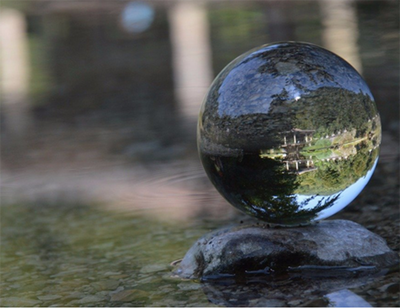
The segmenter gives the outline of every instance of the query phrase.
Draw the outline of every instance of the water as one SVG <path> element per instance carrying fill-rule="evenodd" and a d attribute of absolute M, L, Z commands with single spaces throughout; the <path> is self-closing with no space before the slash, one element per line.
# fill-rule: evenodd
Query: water
<path fill-rule="evenodd" d="M 206 225 L 196 226 L 182 222 L 178 228 L 175 223 L 161 222 L 138 215 L 120 215 L 92 206 L 77 204 L 42 204 L 34 206 L 15 205 L 4 208 L 2 218 L 2 304 L 8 306 L 54 305 L 69 306 L 119 306 L 127 302 L 133 306 L 165 305 L 182 306 L 191 302 L 202 306 L 207 305 L 207 300 L 198 284 L 170 278 L 170 262 L 183 256 L 186 247 L 207 230 Z"/>
<path fill-rule="evenodd" d="M 304 284 L 282 277 L 280 281 L 262 283 L 258 280 L 209 282 L 185 281 L 173 277 L 171 262 L 181 259 L 198 237 L 231 223 L 239 223 L 244 217 L 223 199 L 208 180 L 199 160 L 196 145 L 196 122 L 201 102 L 214 76 L 236 56 L 256 46 L 273 41 L 293 39 L 328 46 L 331 28 L 325 26 L 326 19 L 337 20 L 358 35 L 337 41 L 336 52 L 358 66 L 371 89 L 382 119 L 383 135 L 380 155 L 376 170 L 365 190 L 344 210 L 332 217 L 353 220 L 382 236 L 395 251 L 399 251 L 398 171 L 398 114 L 393 111 L 398 101 L 398 11 L 395 1 L 360 1 L 350 8 L 350 19 L 340 20 L 342 14 L 326 15 L 317 1 L 296 1 L 280 4 L 246 1 L 233 4 L 217 1 L 206 4 L 198 2 L 175 5 L 168 1 L 149 2 L 141 16 L 131 16 L 133 6 L 124 1 L 2 1 L 1 15 L 9 8 L 7 25 L 14 24 L 0 38 L 7 36 L 7 44 L 2 44 L 1 61 L 2 72 L 1 87 L 1 252 L 0 300 L 3 306 L 198 306 L 235 305 L 235 301 L 227 302 L 223 298 L 237 299 L 236 303 L 266 303 L 269 286 L 282 291 L 281 285 L 290 285 L 289 290 L 297 288 L 303 297 L 290 303 L 293 307 L 306 304 L 310 294 Z M 328 298 L 350 298 L 348 291 L 373 306 L 398 306 L 398 272 L 394 271 L 352 287 L 336 290 L 332 296 L 316 290 L 314 305 L 328 305 Z M 195 68 L 178 60 L 189 59 Z M 275 300 L 267 303 L 272 306 L 281 303 Z M 4 80 L 14 80 L 11 88 Z M 3 51 L 13 45 L 13 52 Z M 278 12 L 283 19 L 274 20 Z"/>
<path fill-rule="evenodd" d="M 238 57 L 226 66 L 213 82 L 201 108 L 198 126 L 198 146 L 204 167 L 212 182 L 225 198 L 234 206 L 248 214 L 268 222 L 286 225 L 307 224 L 319 219 L 326 218 L 341 210 L 357 196 L 368 181 L 376 164 L 381 140 L 381 128 L 380 119 L 371 92 L 362 77 L 346 62 L 334 54 L 315 45 L 297 42 L 284 42 L 275 44 L 268 44 L 251 50 Z"/>

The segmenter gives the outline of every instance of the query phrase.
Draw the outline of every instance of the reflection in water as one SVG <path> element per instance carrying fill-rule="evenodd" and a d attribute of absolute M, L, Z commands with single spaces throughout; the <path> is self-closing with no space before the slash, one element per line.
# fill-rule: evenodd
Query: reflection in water
<path fill-rule="evenodd" d="M 312 307 L 372 307 L 368 302 L 348 289 L 362 285 L 372 279 L 372 276 L 358 276 L 353 273 L 343 273 L 342 274 L 336 272 L 330 277 L 318 276 L 306 277 L 287 273 L 280 276 L 275 275 L 267 276 L 258 274 L 252 276 L 250 275 L 241 278 L 235 277 L 220 278 L 217 280 L 208 280 L 203 282 L 203 290 L 211 302 L 215 304 L 230 307 L 246 306 L 255 307 L 297 307 L 301 306 Z M 305 293 L 308 297 L 303 297 Z"/>
<path fill-rule="evenodd" d="M 214 81 L 201 109 L 198 128 L 198 143 L 200 155 L 205 169 L 212 182 L 223 196 L 232 204 L 248 214 L 272 223 L 291 225 L 305 223 L 330 216 L 344 207 L 355 198 L 368 181 L 372 173 L 367 174 L 376 164 L 381 136 L 380 120 L 370 90 L 358 73 L 346 62 L 328 51 L 313 45 L 301 43 L 279 43 L 263 46 L 244 54 L 229 64 Z M 353 186 L 361 178 L 366 179 Z"/>
<path fill-rule="evenodd" d="M 346 289 L 330 293 L 325 296 L 328 299 L 330 308 L 331 307 L 372 307 L 368 302 L 361 297 L 350 291 Z"/>

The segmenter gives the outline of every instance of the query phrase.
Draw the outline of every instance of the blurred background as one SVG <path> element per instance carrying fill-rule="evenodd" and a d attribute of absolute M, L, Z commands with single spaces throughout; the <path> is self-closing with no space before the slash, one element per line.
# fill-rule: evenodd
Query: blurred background
<path fill-rule="evenodd" d="M 195 140 L 197 115 L 208 86 L 223 67 L 240 54 L 254 47 L 275 41 L 290 40 L 306 41 L 326 47 L 346 59 L 364 76 L 374 95 L 381 115 L 384 130 L 398 137 L 399 121 L 399 28 L 398 1 L 349 1 L 343 0 L 303 1 L 205 1 L 45 0 L 3 0 L 0 16 L 1 36 L 1 121 L 2 203 L 14 203 L 22 200 L 86 198 L 107 203 L 111 207 L 162 207 L 177 206 L 194 213 L 211 205 L 207 199 L 203 205 L 194 204 L 203 198 L 182 200 L 183 195 L 191 195 L 194 190 L 201 194 L 210 187 L 203 178 L 197 157 Z M 156 184 L 154 179 L 165 179 L 172 176 L 180 183 L 176 186 L 166 180 Z M 191 181 L 181 181 L 185 176 L 196 177 Z M 155 196 L 165 194 L 161 203 Z"/>
<path fill-rule="evenodd" d="M 384 237 L 392 249 L 399 250 L 399 2 L 395 0 L 345 0 L 229 1 L 161 0 L 137 1 L 115 0 L 2 0 L 0 12 L 1 237 L 2 304 L 9 306 L 51 305 L 120 305 L 125 302 L 137 305 L 209 305 L 205 295 L 193 285 L 166 282 L 161 277 L 169 272 L 166 264 L 181 257 L 198 237 L 235 219 L 237 212 L 221 198 L 208 181 L 198 159 L 196 145 L 196 125 L 198 112 L 204 96 L 214 77 L 232 60 L 249 49 L 274 41 L 295 40 L 321 45 L 346 59 L 363 75 L 374 96 L 382 118 L 383 138 L 379 165 L 369 184 L 357 199 L 334 218 L 352 219 Z M 361 291 L 371 304 L 396 305 L 393 296 L 387 301 L 380 284 L 372 291 Z"/>

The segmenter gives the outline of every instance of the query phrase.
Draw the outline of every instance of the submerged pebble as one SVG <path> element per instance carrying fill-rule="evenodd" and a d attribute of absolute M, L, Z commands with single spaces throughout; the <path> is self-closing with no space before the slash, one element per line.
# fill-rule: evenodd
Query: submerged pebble
<path fill-rule="evenodd" d="M 129 302 L 135 300 L 146 298 L 147 298 L 149 294 L 147 292 L 140 290 L 136 289 L 132 289 L 130 290 L 124 290 L 120 292 L 116 293 L 112 295 L 110 301 L 113 302 Z"/>
<path fill-rule="evenodd" d="M 42 301 L 50 301 L 59 299 L 62 297 L 59 295 L 41 295 L 43 296 L 38 296 L 37 298 Z"/>

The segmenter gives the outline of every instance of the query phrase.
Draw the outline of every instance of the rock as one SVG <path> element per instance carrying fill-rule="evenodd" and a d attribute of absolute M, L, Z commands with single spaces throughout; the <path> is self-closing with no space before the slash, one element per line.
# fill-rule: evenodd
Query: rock
<path fill-rule="evenodd" d="M 394 294 L 399 294 L 400 290 L 400 283 L 398 282 L 396 282 L 394 283 L 387 284 L 378 289 L 380 290 L 380 291 L 389 293 Z"/>
<path fill-rule="evenodd" d="M 184 291 L 188 291 L 197 290 L 201 288 L 201 285 L 199 283 L 187 282 L 182 282 L 184 283 L 180 283 L 176 286 L 181 290 Z"/>
<path fill-rule="evenodd" d="M 144 266 L 144 267 L 140 269 L 140 273 L 145 274 L 154 273 L 166 270 L 167 268 L 168 267 L 164 264 L 152 264 L 150 265 Z"/>
<path fill-rule="evenodd" d="M 45 295 L 39 296 L 37 298 L 42 301 L 51 301 L 56 300 L 61 298 L 61 296 L 60 295 L 50 294 L 49 295 Z"/>
<path fill-rule="evenodd" d="M 319 299 L 315 299 L 308 302 L 303 306 L 307 307 L 328 307 L 329 305 L 329 300 L 324 298 L 317 298 Z"/>
<path fill-rule="evenodd" d="M 122 273 L 120 272 L 110 272 L 112 271 L 104 273 L 104 276 L 112 276 L 119 275 Z"/>
<path fill-rule="evenodd" d="M 109 280 L 100 281 L 92 283 L 91 285 L 96 291 L 109 290 L 115 290 L 119 285 L 119 281 L 111 279 L 107 279 Z"/>
<path fill-rule="evenodd" d="M 81 304 L 96 303 L 104 300 L 105 298 L 105 296 L 88 295 L 81 299 L 75 302 L 78 304 Z"/>
<path fill-rule="evenodd" d="M 132 289 L 128 290 L 125 290 L 118 293 L 112 294 L 111 298 L 111 302 L 117 302 L 115 301 L 122 302 L 129 302 L 135 300 L 136 300 L 139 298 L 146 298 L 148 297 L 148 293 L 144 291 L 136 289 Z"/>
<path fill-rule="evenodd" d="M 4 307 L 5 306 L 21 306 L 19 307 L 26 306 L 36 306 L 40 304 L 41 304 L 41 302 L 37 300 L 25 298 L 15 297 L 6 297 L 8 298 L 4 298 L 0 299 L 0 306 Z"/>
<path fill-rule="evenodd" d="M 302 305 L 302 300 L 294 300 L 290 301 L 286 304 L 289 304 L 287 305 L 291 307 L 296 306 L 296 307 L 300 306 L 301 303 Z"/>
<path fill-rule="evenodd" d="M 250 307 L 285 307 L 286 305 L 284 301 L 276 299 L 265 299 L 261 300 L 257 299 L 250 299 L 248 305 Z"/>
<path fill-rule="evenodd" d="M 287 228 L 269 228 L 265 225 L 250 223 L 240 224 L 221 229 L 206 235 L 197 241 L 186 254 L 175 273 L 179 277 L 189 279 L 209 277 L 222 274 L 238 274 L 253 271 L 284 271 L 288 269 L 303 271 L 321 269 L 326 273 L 330 269 L 334 268 L 344 271 L 348 268 L 359 269 L 377 270 L 395 265 L 399 262 L 399 256 L 387 246 L 385 240 L 358 224 L 347 220 L 327 220 L 311 226 Z"/>

